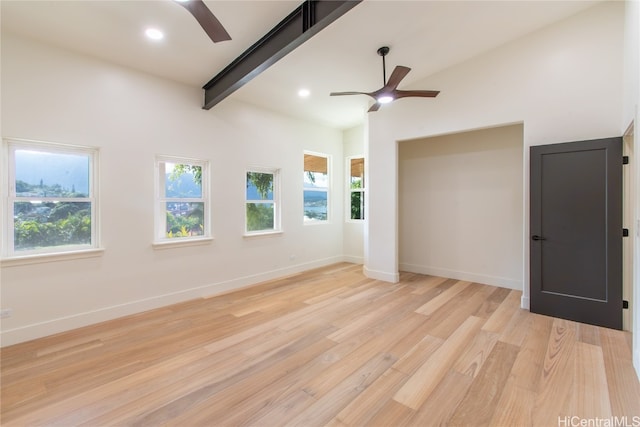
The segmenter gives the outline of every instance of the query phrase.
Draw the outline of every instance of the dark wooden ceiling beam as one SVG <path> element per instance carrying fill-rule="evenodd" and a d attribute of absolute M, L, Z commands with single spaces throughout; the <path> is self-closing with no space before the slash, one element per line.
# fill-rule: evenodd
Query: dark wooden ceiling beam
<path fill-rule="evenodd" d="M 204 87 L 204 109 L 210 109 L 246 83 L 302 44 L 362 1 L 363 0 L 307 0 L 288 16 L 207 83 Z"/>

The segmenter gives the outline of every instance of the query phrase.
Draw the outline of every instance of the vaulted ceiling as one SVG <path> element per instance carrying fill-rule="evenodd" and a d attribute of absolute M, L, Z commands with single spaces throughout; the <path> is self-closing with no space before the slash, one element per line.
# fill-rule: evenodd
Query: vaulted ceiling
<path fill-rule="evenodd" d="M 329 97 L 331 91 L 374 91 L 382 86 L 381 60 L 375 51 L 383 45 L 392 49 L 387 58 L 387 71 L 400 64 L 413 69 L 400 85 L 400 89 L 437 89 L 414 85 L 421 79 L 593 6 L 597 1 L 570 0 L 498 1 L 471 0 L 467 1 L 435 1 L 365 0 L 333 23 L 231 95 L 230 97 L 303 119 L 339 128 L 346 128 L 359 124 L 372 100 L 365 96 Z M 2 33 L 14 33 L 195 87 L 201 87 L 301 4 L 303 0 L 287 1 L 256 0 L 234 1 L 204 0 L 231 35 L 232 40 L 214 44 L 187 11 L 171 0 L 134 1 L 130 0 L 45 1 L 1 0 Z M 157 43 L 144 37 L 144 29 L 151 26 L 164 30 L 165 38 Z M 303 87 L 311 92 L 307 98 L 300 98 L 297 93 Z M 202 105 L 201 96 L 193 102 Z M 381 108 L 394 108 L 392 104 Z"/>

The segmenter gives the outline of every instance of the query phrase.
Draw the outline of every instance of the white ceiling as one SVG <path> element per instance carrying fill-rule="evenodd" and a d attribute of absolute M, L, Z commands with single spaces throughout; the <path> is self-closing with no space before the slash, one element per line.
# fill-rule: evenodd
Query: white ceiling
<path fill-rule="evenodd" d="M 372 91 L 382 87 L 382 64 L 375 50 L 384 45 L 391 47 L 387 60 L 387 77 L 395 65 L 405 65 L 413 69 L 400 85 L 400 89 L 439 89 L 434 87 L 417 87 L 412 84 L 431 75 L 594 5 L 597 1 L 576 0 L 492 1 L 435 1 L 365 0 L 328 27 L 233 94 L 231 97 L 296 117 L 339 128 L 348 128 L 361 122 L 371 100 L 365 96 L 329 97 L 331 91 Z M 206 0 L 206 4 L 223 24 L 233 40 L 213 44 L 186 9 L 170 0 L 115 0 L 55 1 L 1 0 L 2 32 L 11 32 L 193 86 L 202 86 L 297 7 L 302 1 L 247 0 L 223 1 Z M 151 42 L 142 34 L 148 25 L 162 29 L 167 36 L 160 42 Z M 298 98 L 297 91 L 304 86 L 312 92 L 307 99 Z M 193 101 L 202 104 L 202 97 Z M 392 104 L 381 108 L 394 108 Z"/>

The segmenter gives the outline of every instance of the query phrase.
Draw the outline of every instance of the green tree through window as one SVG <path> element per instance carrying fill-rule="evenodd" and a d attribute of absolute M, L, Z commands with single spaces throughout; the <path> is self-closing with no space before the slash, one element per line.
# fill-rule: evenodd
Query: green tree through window
<path fill-rule="evenodd" d="M 160 241 L 167 240 L 197 238 L 210 235 L 208 228 L 208 201 L 205 178 L 207 173 L 208 162 L 166 157 L 160 157 L 157 161 L 158 198 L 156 212 L 156 240 Z"/>
<path fill-rule="evenodd" d="M 350 220 L 364 220 L 364 211 L 365 195 L 364 158 L 362 157 L 354 157 L 349 159 L 349 183 L 350 205 Z"/>
<path fill-rule="evenodd" d="M 246 172 L 246 233 L 266 232 L 278 230 L 279 226 L 278 204 L 276 203 L 277 195 L 277 170 L 261 171 L 254 171 Z"/>
<path fill-rule="evenodd" d="M 11 226 L 9 244 L 6 251 L 9 255 L 18 254 L 61 252 L 86 249 L 97 247 L 95 216 L 94 164 L 97 153 L 94 149 L 82 147 L 74 147 L 56 144 L 8 141 L 10 160 L 9 173 L 10 187 L 9 207 L 13 212 L 13 221 L 7 225 Z"/>

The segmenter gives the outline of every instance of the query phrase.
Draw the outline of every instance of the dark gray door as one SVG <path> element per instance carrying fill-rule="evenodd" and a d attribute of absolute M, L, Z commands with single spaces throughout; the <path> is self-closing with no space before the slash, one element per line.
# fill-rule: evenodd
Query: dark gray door
<path fill-rule="evenodd" d="M 622 329 L 622 137 L 602 139 L 531 147 L 530 214 L 530 308 L 532 312 L 617 329 Z"/>

